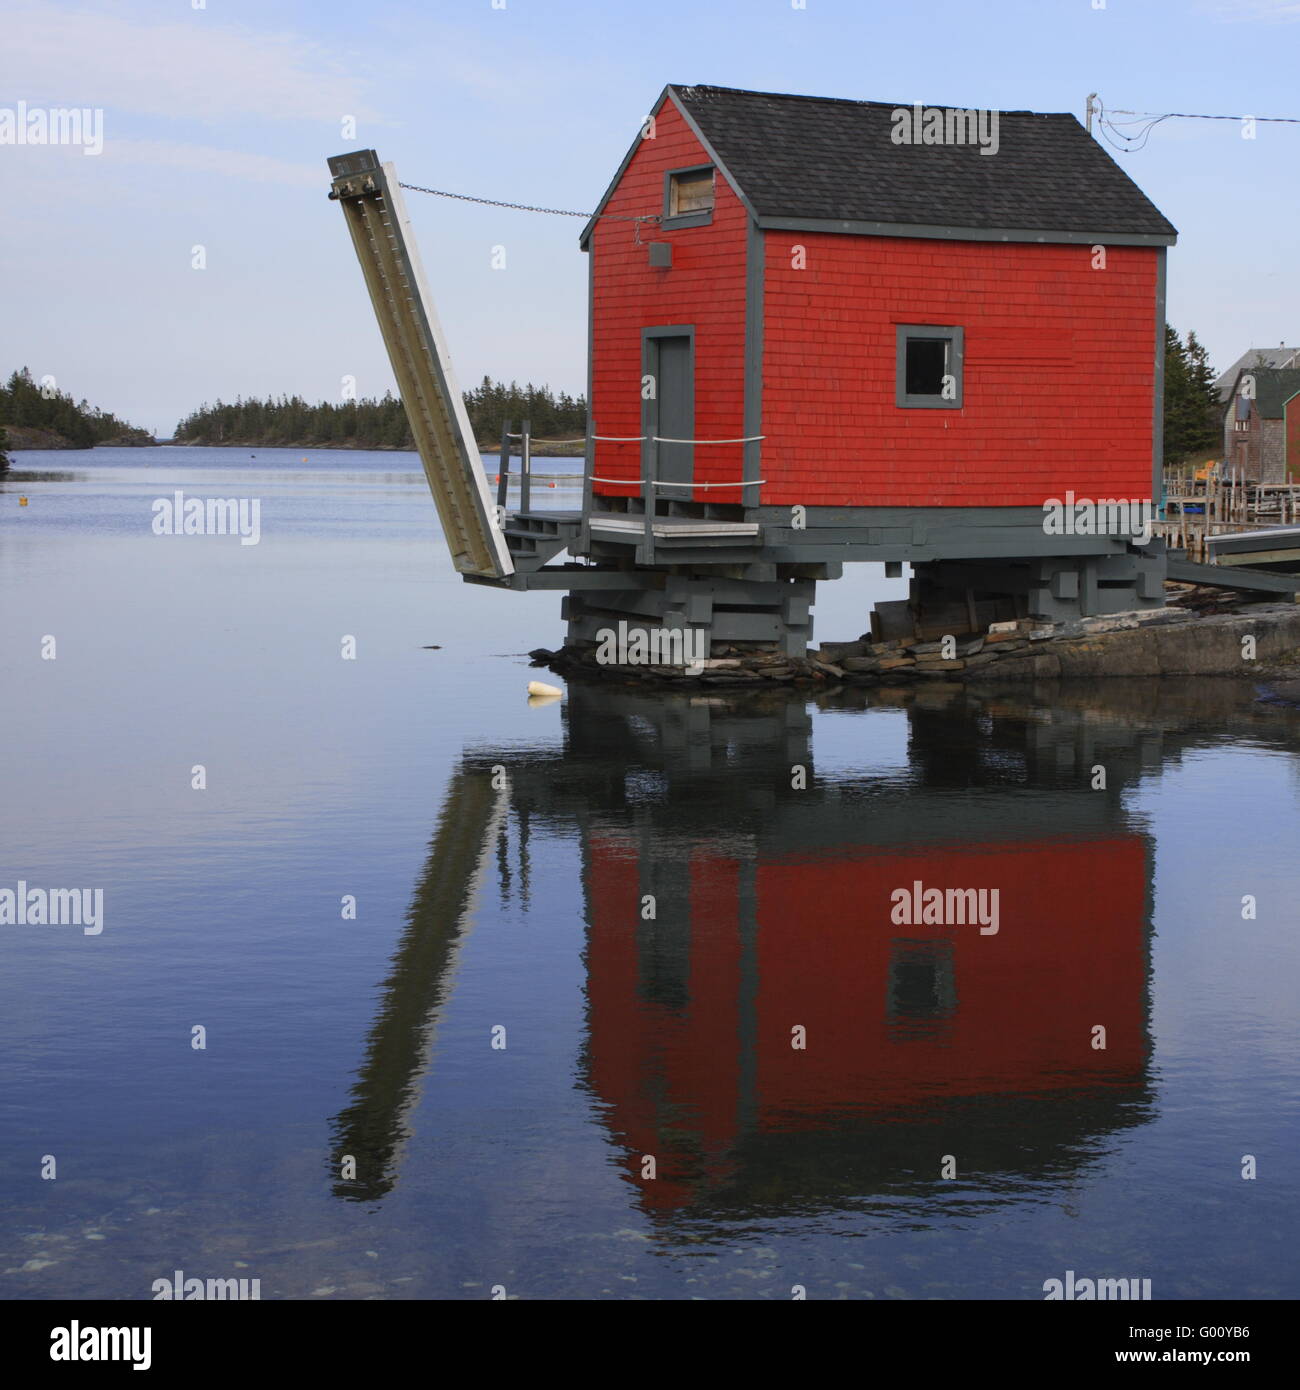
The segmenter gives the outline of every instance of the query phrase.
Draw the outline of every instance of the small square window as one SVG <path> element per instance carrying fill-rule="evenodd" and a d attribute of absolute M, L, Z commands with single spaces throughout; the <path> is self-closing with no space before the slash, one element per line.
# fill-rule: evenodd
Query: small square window
<path fill-rule="evenodd" d="M 714 169 L 708 165 L 689 169 L 671 170 L 666 174 L 663 225 L 671 227 L 684 227 L 710 223 L 714 206 Z"/>
<path fill-rule="evenodd" d="M 673 175 L 670 188 L 670 217 L 712 210 L 714 200 L 713 174 L 711 169 Z"/>
<path fill-rule="evenodd" d="M 948 372 L 949 340 L 945 338 L 931 338 L 909 337 L 906 342 L 905 375 L 905 390 L 908 395 L 942 395 L 943 381 Z"/>
<path fill-rule="evenodd" d="M 963 364 L 964 332 L 959 326 L 898 325 L 896 344 L 896 405 L 905 408 L 936 408 L 961 409 L 963 402 Z"/>

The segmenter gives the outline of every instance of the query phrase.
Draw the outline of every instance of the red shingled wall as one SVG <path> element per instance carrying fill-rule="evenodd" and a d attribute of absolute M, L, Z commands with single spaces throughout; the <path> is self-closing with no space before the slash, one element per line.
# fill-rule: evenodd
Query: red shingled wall
<path fill-rule="evenodd" d="M 760 1124 L 774 1129 L 821 1121 L 837 1102 L 898 1109 L 923 1104 L 927 1095 L 1050 1091 L 1136 1078 L 1145 1052 L 1143 1001 L 1147 845 L 1137 834 L 1103 839 L 903 850 L 848 847 L 813 861 L 774 858 L 758 865 L 756 889 L 759 916 L 757 1017 Z M 931 1036 L 903 1038 L 891 1030 L 887 1007 L 890 961 L 899 940 L 952 943 L 956 1010 Z M 999 931 L 986 937 L 977 926 L 893 925 L 893 891 L 919 881 L 926 887 L 999 888 Z M 789 1024 L 806 1023 L 810 1045 L 802 1054 L 789 1046 Z M 1092 1028 L 1101 1023 L 1107 1028 L 1106 1050 L 1092 1049 Z M 842 904 L 846 910 L 826 912 L 826 903 Z"/>
<path fill-rule="evenodd" d="M 769 231 L 765 236 L 765 297 L 761 471 L 763 503 L 865 506 L 1036 506 L 1071 489 L 1081 498 L 1150 497 L 1157 257 L 1155 248 L 1108 247 L 1106 270 L 1093 270 L 1091 246 L 961 242 Z M 695 438 L 743 437 L 746 213 L 721 174 L 712 224 L 673 231 L 642 223 L 640 246 L 632 223 L 607 216 L 592 231 L 594 289 L 592 414 L 601 435 L 640 435 L 641 328 L 667 324 L 695 325 Z M 963 410 L 899 409 L 895 404 L 895 325 L 899 323 L 956 324 L 966 329 Z M 642 141 L 604 211 L 624 216 L 661 213 L 664 171 L 709 160 L 671 100 L 658 115 L 655 138 Z M 741 445 L 696 447 L 695 477 L 723 483 L 742 477 Z M 603 477 L 641 477 L 639 444 L 597 444 L 595 473 Z M 648 240 L 672 242 L 673 268 L 650 268 Z M 740 494 L 717 489 L 692 493 L 695 500 L 737 501 Z M 595 485 L 603 495 L 638 495 L 636 486 Z M 806 247 L 806 269 L 792 269 L 791 249 Z"/>
<path fill-rule="evenodd" d="M 766 240 L 763 425 L 763 503 L 898 506 L 1037 505 L 1072 488 L 1079 497 L 1151 497 L 1157 255 L 1152 248 L 1108 247 L 1106 270 L 1093 270 L 1090 246 L 983 243 L 769 231 Z M 896 327 L 898 323 L 960 325 L 966 330 L 963 410 L 899 409 L 895 403 Z M 806 247 L 806 269 L 792 269 L 792 247 Z"/>
<path fill-rule="evenodd" d="M 775 1131 L 836 1127 L 848 1112 L 925 1119 L 937 1098 L 1059 1093 L 1138 1081 L 1145 1055 L 1145 923 L 1150 850 L 1140 835 L 919 848 L 847 844 L 808 854 L 760 856 L 754 878 L 755 923 L 740 919 L 740 866 L 707 845 L 690 851 L 689 920 L 681 906 L 650 928 L 639 922 L 640 883 L 635 842 L 595 833 L 589 843 L 588 885 L 591 914 L 586 956 L 587 1078 L 622 1154 L 620 1164 L 648 1209 L 689 1205 L 694 1192 L 731 1179 L 744 1124 Z M 901 942 L 951 944 L 955 1009 L 928 1029 L 890 1015 L 891 973 Z M 999 931 L 983 936 L 978 926 L 895 925 L 892 893 L 918 881 L 926 887 L 999 889 Z M 685 1007 L 671 1007 L 648 994 L 638 936 L 660 931 L 690 954 Z M 641 1180 L 642 1155 L 656 1155 L 657 1180 Z M 792 1049 L 792 1026 L 808 1029 L 807 1048 Z M 1092 1048 L 1095 1025 L 1107 1028 L 1106 1050 Z"/>
<path fill-rule="evenodd" d="M 722 175 L 716 177 L 714 218 L 710 225 L 674 231 L 643 223 L 638 247 L 633 223 L 609 217 L 661 214 L 665 170 L 711 162 L 671 100 L 659 112 L 654 138 L 642 141 L 592 234 L 594 312 L 592 354 L 592 416 L 601 435 L 636 436 L 641 433 L 641 328 L 686 323 L 695 326 L 695 438 L 738 438 L 743 436 L 746 212 Z M 742 445 L 719 445 L 695 449 L 695 476 L 698 481 L 735 481 L 742 476 Z M 641 476 L 639 444 L 597 444 L 595 475 L 636 479 Z M 672 269 L 650 269 L 646 241 L 673 243 Z M 740 501 L 740 489 L 691 493 L 697 500 Z M 615 496 L 640 495 L 637 488 L 595 484 L 596 491 Z M 685 499 L 689 494 L 675 489 L 674 497 Z"/>

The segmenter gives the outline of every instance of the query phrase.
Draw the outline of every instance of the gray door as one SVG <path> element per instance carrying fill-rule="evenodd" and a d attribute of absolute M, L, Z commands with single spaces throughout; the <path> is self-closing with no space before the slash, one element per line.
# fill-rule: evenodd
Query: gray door
<path fill-rule="evenodd" d="M 671 439 L 689 439 L 693 437 L 694 419 L 694 397 L 692 344 L 690 335 L 651 337 L 652 370 L 656 380 L 656 399 L 650 403 L 648 434 Z M 659 443 L 658 448 L 658 477 L 661 482 L 688 483 L 693 482 L 693 449 L 691 445 Z M 691 495 L 689 487 L 657 489 L 657 500 L 689 500 Z"/>

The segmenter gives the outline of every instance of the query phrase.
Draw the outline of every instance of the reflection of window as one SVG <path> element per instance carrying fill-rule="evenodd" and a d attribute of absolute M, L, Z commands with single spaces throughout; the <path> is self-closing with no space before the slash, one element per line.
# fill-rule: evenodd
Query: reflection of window
<path fill-rule="evenodd" d="M 664 225 L 681 227 L 707 224 L 711 222 L 714 205 L 714 171 L 712 167 L 703 167 L 672 171 L 667 174 L 665 190 Z"/>
<path fill-rule="evenodd" d="M 690 957 L 688 932 L 678 927 L 666 933 L 658 929 L 662 924 L 638 924 L 637 941 L 638 976 L 637 991 L 640 999 L 676 1014 L 684 1014 L 690 1005 Z"/>
<path fill-rule="evenodd" d="M 961 408 L 963 399 L 963 365 L 964 335 L 962 328 L 952 326 L 898 325 L 897 329 L 896 404 L 900 407 Z"/>
<path fill-rule="evenodd" d="M 955 1015 L 957 1006 L 953 942 L 899 939 L 893 942 L 889 968 L 887 1016 L 892 1036 L 917 1038 L 932 1037 L 945 1030 Z"/>

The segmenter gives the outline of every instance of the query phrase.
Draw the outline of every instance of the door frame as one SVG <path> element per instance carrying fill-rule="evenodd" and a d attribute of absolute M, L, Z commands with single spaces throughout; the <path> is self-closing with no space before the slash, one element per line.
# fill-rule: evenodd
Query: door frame
<path fill-rule="evenodd" d="M 694 483 L 694 446 L 686 446 L 690 484 L 661 491 L 648 486 L 648 482 L 659 478 L 658 447 L 651 438 L 659 433 L 659 339 L 685 337 L 688 341 L 688 370 L 690 381 L 690 397 L 686 404 L 687 437 L 694 437 L 696 366 L 695 326 L 691 324 L 671 324 L 643 327 L 641 331 L 642 351 L 642 382 L 648 374 L 655 378 L 655 395 L 653 400 L 643 400 L 641 417 L 643 440 L 641 462 L 642 476 L 646 481 L 647 511 L 658 512 L 655 503 L 661 500 L 693 501 Z"/>

